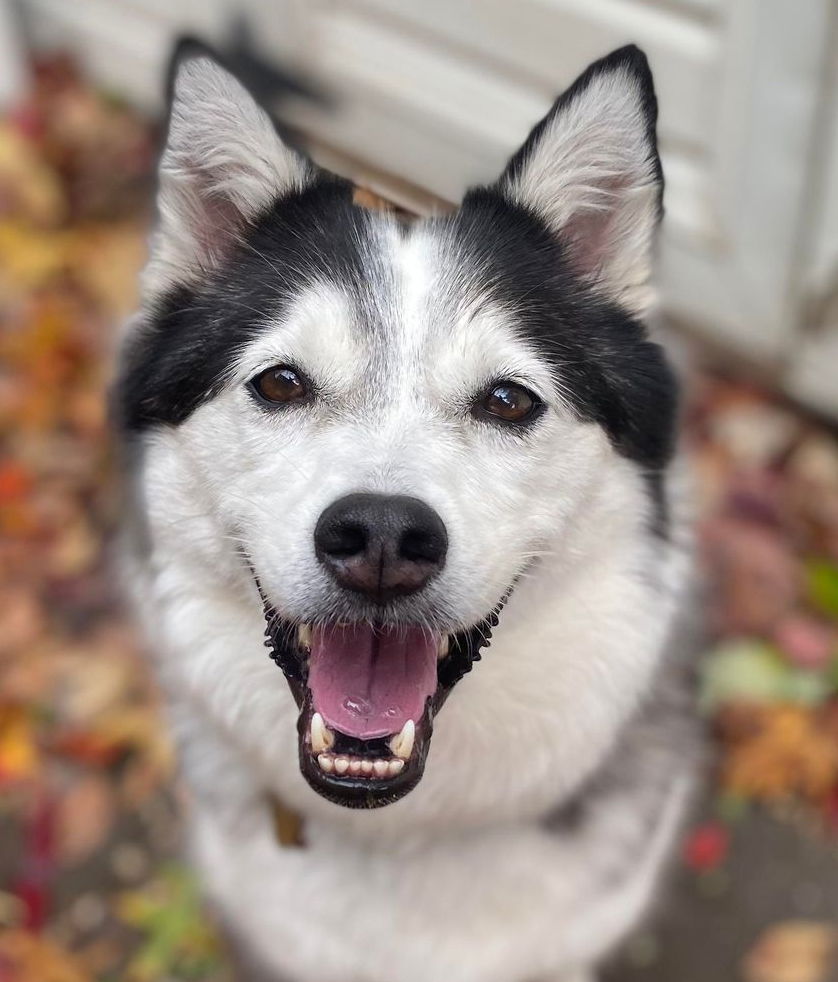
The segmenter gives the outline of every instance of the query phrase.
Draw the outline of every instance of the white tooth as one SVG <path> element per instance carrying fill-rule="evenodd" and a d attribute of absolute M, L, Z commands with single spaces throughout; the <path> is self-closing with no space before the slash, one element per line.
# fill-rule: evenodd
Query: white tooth
<path fill-rule="evenodd" d="M 415 739 L 415 725 L 413 721 L 409 719 L 404 725 L 400 733 L 395 736 L 389 743 L 390 748 L 394 755 L 405 760 L 409 758 L 413 750 Z"/>
<path fill-rule="evenodd" d="M 448 655 L 449 647 L 449 639 L 448 635 L 444 635 L 441 639 L 439 645 L 437 654 L 438 660 L 442 660 Z"/>
<path fill-rule="evenodd" d="M 388 768 L 389 777 L 394 777 L 401 772 L 405 765 L 404 761 L 400 759 L 394 759 L 389 761 Z"/>
<path fill-rule="evenodd" d="M 373 762 L 373 770 L 376 776 L 380 778 L 387 776 L 389 769 L 389 765 L 388 761 L 382 759 L 378 759 Z"/>
<path fill-rule="evenodd" d="M 371 761 L 365 759 L 361 761 L 361 769 L 363 774 L 369 776 L 373 771 L 373 765 Z"/>
<path fill-rule="evenodd" d="M 305 649 L 311 649 L 312 633 L 310 624 L 304 623 L 300 623 L 298 630 L 298 644 Z"/>
<path fill-rule="evenodd" d="M 361 772 L 362 764 L 360 760 L 356 758 L 352 758 L 349 763 L 349 772 L 353 775 L 357 775 Z"/>
<path fill-rule="evenodd" d="M 334 767 L 337 774 L 342 775 L 346 773 L 349 768 L 350 763 L 348 758 L 344 756 L 335 757 Z"/>
<path fill-rule="evenodd" d="M 310 734 L 312 749 L 316 755 L 331 748 L 334 743 L 334 735 L 326 725 L 320 712 L 315 712 L 312 716 L 310 730 Z"/>
<path fill-rule="evenodd" d="M 328 755 L 323 753 L 318 756 L 318 762 L 322 770 L 326 773 L 332 773 L 334 766 L 333 759 Z"/>

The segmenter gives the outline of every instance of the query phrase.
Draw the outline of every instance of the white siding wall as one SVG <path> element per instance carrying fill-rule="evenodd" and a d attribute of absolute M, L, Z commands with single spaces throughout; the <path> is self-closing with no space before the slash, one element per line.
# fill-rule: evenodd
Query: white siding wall
<path fill-rule="evenodd" d="M 422 193 L 454 201 L 469 183 L 491 179 L 558 92 L 591 60 L 630 40 L 640 44 L 650 57 L 659 90 L 661 147 L 667 181 L 667 218 L 662 253 L 662 289 L 667 310 L 732 348 L 784 374 L 795 394 L 838 411 L 838 386 L 824 385 L 823 354 L 829 352 L 828 367 L 838 371 L 838 341 L 829 335 L 827 348 L 816 348 L 806 334 L 807 318 L 832 283 L 838 256 L 838 102 L 834 94 L 835 0 L 531 0 L 247 0 L 234 6 L 246 9 L 263 53 L 298 62 L 330 85 L 342 100 L 339 113 L 321 113 L 300 105 L 294 119 L 325 150 L 377 172 L 393 194 L 422 202 Z M 76 51 L 99 79 L 150 108 L 158 104 L 162 74 L 172 37 L 186 30 L 217 41 L 230 25 L 233 4 L 221 0 L 24 0 L 32 34 L 40 44 L 62 44 Z M 826 164 L 830 138 L 835 167 Z M 832 116 L 831 137 L 823 123 Z"/>

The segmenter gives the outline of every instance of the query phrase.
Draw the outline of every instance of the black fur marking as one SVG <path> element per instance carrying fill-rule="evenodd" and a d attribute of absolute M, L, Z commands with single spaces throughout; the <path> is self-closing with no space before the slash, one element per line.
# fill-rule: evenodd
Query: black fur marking
<path fill-rule="evenodd" d="M 371 216 L 352 204 L 350 184 L 335 178 L 322 178 L 302 191 L 278 198 L 243 234 L 244 241 L 220 268 L 207 274 L 199 286 L 178 286 L 160 299 L 124 350 L 117 390 L 116 419 L 127 432 L 137 432 L 156 424 L 176 425 L 219 392 L 234 351 L 260 333 L 265 323 L 277 315 L 311 282 L 320 277 L 361 292 L 364 284 L 362 246 Z"/>
<path fill-rule="evenodd" d="M 666 465 L 673 451 L 677 402 L 677 384 L 661 348 L 647 338 L 644 324 L 579 279 L 565 254 L 561 242 L 533 212 L 511 203 L 495 188 L 478 188 L 467 193 L 461 211 L 446 221 L 454 254 L 451 261 L 465 268 L 493 298 L 516 317 L 520 332 L 556 369 L 562 391 L 580 417 L 601 424 L 617 450 L 653 475 Z"/>
<path fill-rule="evenodd" d="M 661 348 L 647 338 L 644 325 L 575 274 L 568 249 L 533 210 L 509 202 L 502 189 L 519 178 L 549 124 L 598 76 L 620 69 L 635 77 L 645 124 L 645 134 L 658 191 L 658 218 L 662 216 L 663 177 L 656 140 L 657 104 L 652 77 L 646 57 L 638 47 L 629 44 L 590 66 L 560 97 L 510 161 L 496 187 L 471 190 L 453 221 L 456 238 L 471 269 L 482 272 L 496 298 L 517 313 L 522 333 L 555 365 L 564 393 L 581 417 L 601 424 L 619 452 L 642 466 L 655 512 L 654 531 L 665 536 L 667 521 L 662 472 L 673 452 L 676 435 L 678 384 Z"/>

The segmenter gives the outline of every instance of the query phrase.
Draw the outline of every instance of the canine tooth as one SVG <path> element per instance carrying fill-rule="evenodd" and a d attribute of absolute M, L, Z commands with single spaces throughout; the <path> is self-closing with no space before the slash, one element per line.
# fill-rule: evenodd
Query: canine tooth
<path fill-rule="evenodd" d="M 322 753 L 317 757 L 320 768 L 326 773 L 332 773 L 334 768 L 334 763 L 332 757 L 324 753 Z"/>
<path fill-rule="evenodd" d="M 340 775 L 345 774 L 349 768 L 350 763 L 348 758 L 344 756 L 339 756 L 335 758 L 334 764 L 335 772 Z"/>
<path fill-rule="evenodd" d="M 349 761 L 349 770 L 350 774 L 354 775 L 358 775 L 361 771 L 362 767 L 362 763 L 358 758 L 354 758 Z"/>
<path fill-rule="evenodd" d="M 299 625 L 298 632 L 298 642 L 300 646 L 307 649 L 311 649 L 312 633 L 310 624 L 303 623 Z"/>
<path fill-rule="evenodd" d="M 371 775 L 373 771 L 373 765 L 371 761 L 365 759 L 360 762 L 361 769 L 363 774 L 367 776 Z"/>
<path fill-rule="evenodd" d="M 312 749 L 314 753 L 318 754 L 331 748 L 334 743 L 334 735 L 326 725 L 320 712 L 315 712 L 312 716 L 310 730 L 310 734 Z"/>
<path fill-rule="evenodd" d="M 449 639 L 448 635 L 444 635 L 441 639 L 439 645 L 437 654 L 438 660 L 442 660 L 448 655 L 449 649 Z"/>
<path fill-rule="evenodd" d="M 387 776 L 389 769 L 389 764 L 388 760 L 378 759 L 373 762 L 373 770 L 376 777 L 382 778 Z"/>
<path fill-rule="evenodd" d="M 415 739 L 415 724 L 410 718 L 404 725 L 401 731 L 390 741 L 389 745 L 391 750 L 395 756 L 405 760 L 409 758 L 413 750 Z"/>
<path fill-rule="evenodd" d="M 402 771 L 405 765 L 403 760 L 396 758 L 397 759 L 390 760 L 388 764 L 388 777 L 394 777 Z"/>

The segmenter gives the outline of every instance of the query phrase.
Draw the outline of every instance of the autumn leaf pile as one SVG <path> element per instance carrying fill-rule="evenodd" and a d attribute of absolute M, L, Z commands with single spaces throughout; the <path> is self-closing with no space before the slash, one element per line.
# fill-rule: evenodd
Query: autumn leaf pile
<path fill-rule="evenodd" d="M 178 840 L 171 790 L 171 753 L 159 724 L 157 700 L 132 631 L 122 611 L 109 554 L 115 533 L 117 505 L 105 399 L 117 327 L 134 303 L 136 273 L 143 258 L 152 140 L 147 124 L 83 86 L 67 62 L 55 58 L 36 66 L 32 97 L 0 123 L 0 719 L 0 981 L 5 982 L 143 982 L 165 978 L 218 978 L 218 950 L 188 874 L 170 860 Z"/>
<path fill-rule="evenodd" d="M 717 641 L 704 660 L 702 701 L 725 751 L 719 762 L 719 787 L 730 809 L 754 801 L 790 806 L 803 801 L 824 827 L 838 826 L 838 446 L 833 431 L 741 384 L 706 377 L 698 382 L 689 433 L 702 494 L 700 532 L 709 596 L 709 630 Z"/>
<path fill-rule="evenodd" d="M 57 57 L 35 66 L 32 96 L 0 123 L 0 920 L 0 982 L 162 982 L 165 978 L 219 980 L 229 977 L 190 875 L 177 860 L 178 828 L 170 749 L 159 724 L 159 705 L 136 638 L 122 607 L 110 558 L 119 510 L 106 411 L 106 392 L 117 325 L 132 308 L 148 218 L 151 129 L 135 115 L 84 86 L 67 62 Z M 702 707 L 718 740 L 718 817 L 694 830 L 684 847 L 685 862 L 702 875 L 724 866 L 730 846 L 729 828 L 755 806 L 801 809 L 825 836 L 838 832 L 838 447 L 832 430 L 743 383 L 704 373 L 692 385 L 686 420 L 700 503 L 699 539 L 707 576 L 710 649 L 702 663 Z M 809 935 L 806 926 L 777 928 L 751 955 L 747 975 L 760 982 Z M 829 947 L 823 933 L 805 947 L 805 960 Z"/>

